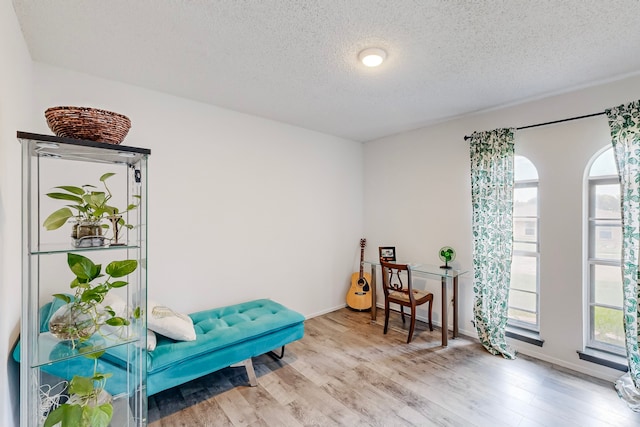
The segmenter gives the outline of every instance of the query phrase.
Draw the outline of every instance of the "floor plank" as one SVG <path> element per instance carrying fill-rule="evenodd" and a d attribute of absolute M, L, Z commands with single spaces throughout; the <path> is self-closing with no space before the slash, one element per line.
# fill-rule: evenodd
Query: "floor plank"
<path fill-rule="evenodd" d="M 449 347 L 441 347 L 440 329 L 430 331 L 425 323 L 417 322 L 413 342 L 406 344 L 407 327 L 396 313 L 392 313 L 388 335 L 382 332 L 382 314 L 377 322 L 371 323 L 369 313 L 343 309 L 305 321 L 305 338 L 287 346 L 282 361 L 266 354 L 253 359 L 259 386 L 250 388 L 243 368 L 228 368 L 148 398 L 150 427 L 196 426 L 253 426 L 441 426 L 488 427 L 595 426 L 640 427 L 640 413 L 633 413 L 617 396 L 613 384 L 521 355 L 513 361 L 488 354 L 476 341 L 464 337 L 449 341 Z"/>

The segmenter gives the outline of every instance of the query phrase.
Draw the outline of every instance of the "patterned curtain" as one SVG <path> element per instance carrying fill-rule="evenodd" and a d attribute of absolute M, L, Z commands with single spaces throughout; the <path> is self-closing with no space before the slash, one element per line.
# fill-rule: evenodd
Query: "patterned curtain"
<path fill-rule="evenodd" d="M 639 342 L 640 320 L 640 286 L 638 282 L 640 247 L 640 100 L 629 104 L 620 106 L 606 110 L 612 137 L 612 143 L 619 174 L 621 190 L 622 224 L 623 233 L 622 254 L 623 312 L 626 348 L 629 371 L 616 382 L 615 386 L 618 393 L 634 411 L 640 411 L 640 361 Z"/>
<path fill-rule="evenodd" d="M 513 228 L 512 224 L 514 177 L 514 129 L 498 129 L 493 131 L 483 132 L 475 132 L 471 135 L 470 152 L 471 161 L 472 223 L 474 243 L 473 250 L 473 264 L 475 273 L 473 286 L 475 295 L 474 310 L 475 325 L 481 342 L 488 351 L 495 355 L 500 354 L 509 359 L 515 358 L 515 352 L 507 345 L 505 335 L 508 313 L 508 302 L 513 241 Z"/>

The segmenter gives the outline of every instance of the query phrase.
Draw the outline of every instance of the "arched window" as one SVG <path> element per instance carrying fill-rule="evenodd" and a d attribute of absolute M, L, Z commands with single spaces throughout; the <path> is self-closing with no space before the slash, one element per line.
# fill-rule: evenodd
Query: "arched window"
<path fill-rule="evenodd" d="M 600 152 L 594 159 L 589 169 L 587 188 L 587 217 L 588 231 L 586 235 L 587 244 L 586 293 L 588 319 L 587 330 L 587 347 L 603 350 L 618 354 L 624 354 L 623 312 L 622 307 L 623 300 L 621 276 L 621 252 L 622 232 L 620 202 L 620 188 L 618 175 L 612 147 L 609 147 Z"/>
<path fill-rule="evenodd" d="M 538 186 L 538 176 L 537 169 L 530 160 L 523 156 L 516 155 L 514 159 L 514 177 L 515 181 L 514 192 L 513 231 L 514 240 L 509 299 L 508 319 L 509 325 L 534 331 L 539 331 L 539 229 Z"/>

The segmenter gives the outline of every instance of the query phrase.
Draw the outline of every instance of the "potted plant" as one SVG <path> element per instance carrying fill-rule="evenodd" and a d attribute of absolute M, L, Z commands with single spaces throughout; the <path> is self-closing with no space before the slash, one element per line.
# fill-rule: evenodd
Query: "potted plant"
<path fill-rule="evenodd" d="M 128 205 L 124 211 L 108 204 L 113 196 L 106 180 L 116 174 L 110 172 L 102 175 L 99 179 L 104 187 L 104 191 L 99 191 L 95 186 L 87 184 L 80 187 L 74 186 L 59 186 L 54 188 L 61 190 L 45 194 L 52 199 L 68 201 L 75 203 L 57 210 L 46 218 L 43 225 L 47 230 L 54 230 L 59 228 L 71 218 L 76 218 L 76 223 L 73 228 L 72 235 L 74 246 L 81 247 L 102 246 L 105 239 L 102 235 L 102 228 L 108 229 L 110 224 L 102 224 L 103 219 L 109 219 L 113 233 L 112 244 L 118 244 L 118 232 L 121 227 L 133 228 L 123 220 L 122 214 L 136 208 L 139 204 L 133 203 Z M 139 195 L 132 196 L 140 201 Z M 72 209 L 76 210 L 75 214 Z"/>
<path fill-rule="evenodd" d="M 104 352 L 91 353 L 85 356 L 94 359 L 94 372 L 92 377 L 74 376 L 68 384 L 67 391 L 69 395 L 67 400 L 48 413 L 42 427 L 107 427 L 111 421 L 113 414 L 112 397 L 104 388 L 107 380 L 111 375 L 97 372 L 97 360 Z"/>
<path fill-rule="evenodd" d="M 68 266 L 76 276 L 70 284 L 70 288 L 74 291 L 74 295 L 62 294 L 57 294 L 53 296 L 67 303 L 53 314 L 49 321 L 49 329 L 52 335 L 63 340 L 72 340 L 75 347 L 75 341 L 86 341 L 104 325 L 108 325 L 116 327 L 128 325 L 129 321 L 122 317 L 118 317 L 111 307 L 101 305 L 109 291 L 114 288 L 120 288 L 126 286 L 128 282 L 121 280 L 115 280 L 126 276 L 136 270 L 138 264 L 136 260 L 126 260 L 110 262 L 105 269 L 106 279 L 97 284 L 91 283 L 96 279 L 105 277 L 101 272 L 101 265 L 93 263 L 89 258 L 73 253 L 67 253 Z M 137 309 L 133 316 L 139 316 L 139 309 Z"/>
<path fill-rule="evenodd" d="M 120 279 L 135 271 L 138 265 L 136 260 L 111 261 L 106 267 L 103 275 L 101 265 L 95 263 L 88 258 L 77 254 L 67 253 L 67 264 L 76 277 L 70 282 L 70 288 L 74 290 L 74 295 L 57 294 L 53 296 L 67 303 L 52 315 L 48 325 L 51 334 L 63 340 L 70 340 L 73 348 L 94 361 L 93 375 L 89 377 L 74 375 L 67 387 L 68 399 L 48 413 L 43 426 L 48 427 L 108 427 L 113 415 L 112 396 L 105 390 L 106 381 L 112 374 L 97 372 L 97 359 L 104 354 L 103 350 L 95 351 L 92 343 L 87 341 L 105 325 L 117 327 L 128 325 L 130 320 L 117 316 L 112 307 L 101 305 L 110 289 L 126 287 L 129 283 Z M 138 306 L 133 312 L 133 318 L 140 318 L 142 311 Z M 105 278 L 98 283 L 93 283 L 97 278 Z"/>

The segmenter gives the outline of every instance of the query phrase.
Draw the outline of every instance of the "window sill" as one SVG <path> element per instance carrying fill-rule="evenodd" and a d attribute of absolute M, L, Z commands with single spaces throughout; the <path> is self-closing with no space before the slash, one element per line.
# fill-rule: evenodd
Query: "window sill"
<path fill-rule="evenodd" d="M 593 363 L 604 366 L 624 372 L 628 372 L 628 364 L 625 357 L 602 351 L 590 348 L 587 348 L 583 351 L 577 351 L 580 359 Z"/>
<path fill-rule="evenodd" d="M 541 347 L 543 346 L 544 340 L 541 339 L 539 333 L 532 331 L 519 328 L 512 326 L 507 326 L 506 331 L 506 336 L 510 338 L 528 343 L 534 345 Z"/>

